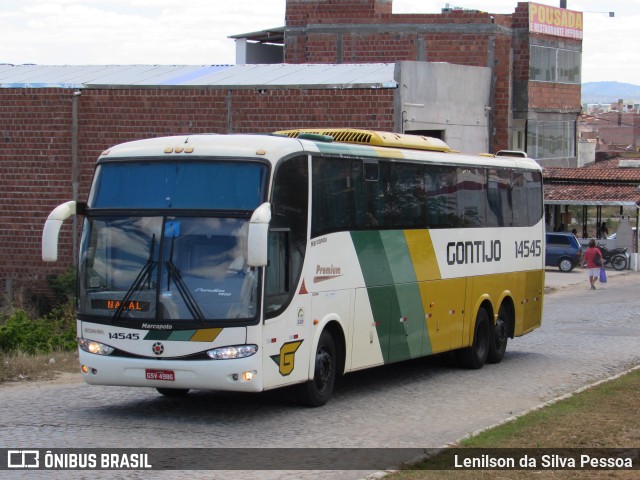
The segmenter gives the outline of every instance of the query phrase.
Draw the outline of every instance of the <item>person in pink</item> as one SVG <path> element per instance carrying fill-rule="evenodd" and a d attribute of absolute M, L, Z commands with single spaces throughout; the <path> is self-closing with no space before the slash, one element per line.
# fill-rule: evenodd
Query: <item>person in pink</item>
<path fill-rule="evenodd" d="M 595 239 L 590 239 L 588 248 L 583 256 L 582 268 L 588 268 L 588 273 L 591 289 L 596 290 L 595 283 L 599 276 L 600 269 L 602 265 L 602 254 L 600 250 L 596 245 Z"/>

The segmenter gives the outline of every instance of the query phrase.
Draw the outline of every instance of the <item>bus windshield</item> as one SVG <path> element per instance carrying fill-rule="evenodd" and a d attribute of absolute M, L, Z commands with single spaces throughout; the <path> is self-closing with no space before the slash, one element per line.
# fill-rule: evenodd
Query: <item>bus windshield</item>
<path fill-rule="evenodd" d="M 141 217 L 118 216 L 114 217 L 90 217 L 86 220 L 79 279 L 79 314 L 104 317 L 114 323 L 121 319 L 136 319 L 148 321 L 210 321 L 249 320 L 255 318 L 257 311 L 257 276 L 254 270 L 246 265 L 246 234 L 248 218 L 180 217 L 165 216 Z"/>
<path fill-rule="evenodd" d="M 126 208 L 171 209 L 247 210 L 253 212 L 265 198 L 266 178 L 269 170 L 265 164 L 245 161 L 192 161 L 188 162 L 164 161 L 122 161 L 99 164 L 88 203 L 89 208 L 113 209 Z"/>
<path fill-rule="evenodd" d="M 265 163 L 236 160 L 168 160 L 155 158 L 149 160 L 131 159 L 99 163 L 89 198 L 87 215 L 81 248 L 78 313 L 106 322 L 134 320 L 169 322 L 237 321 L 257 319 L 257 275 L 246 264 L 247 253 L 246 240 L 249 217 L 252 211 L 265 201 L 268 168 Z"/>

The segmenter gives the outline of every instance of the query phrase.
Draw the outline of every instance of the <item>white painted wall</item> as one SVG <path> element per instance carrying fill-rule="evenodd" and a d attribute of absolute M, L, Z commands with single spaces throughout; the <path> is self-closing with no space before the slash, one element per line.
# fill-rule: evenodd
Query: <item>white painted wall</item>
<path fill-rule="evenodd" d="M 396 105 L 397 115 L 401 116 L 402 131 L 429 130 L 445 130 L 444 140 L 452 148 L 467 153 L 479 153 L 488 152 L 489 144 L 489 129 L 491 70 L 485 67 L 476 67 L 456 65 L 446 63 L 403 61 L 396 64 L 396 79 L 399 83 Z"/>

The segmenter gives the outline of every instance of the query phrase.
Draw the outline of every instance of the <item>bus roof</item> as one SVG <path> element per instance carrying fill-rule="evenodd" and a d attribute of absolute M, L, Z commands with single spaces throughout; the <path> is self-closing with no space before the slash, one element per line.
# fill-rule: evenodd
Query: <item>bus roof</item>
<path fill-rule="evenodd" d="M 538 170 L 542 168 L 533 159 L 525 157 L 484 154 L 468 155 L 451 150 L 446 143 L 438 139 L 422 136 L 353 129 L 300 129 L 274 132 L 274 134 L 203 134 L 161 137 L 124 143 L 104 151 L 99 158 L 98 162 L 136 158 L 186 160 L 190 157 L 217 157 L 267 160 L 274 165 L 280 159 L 302 151 L 328 155 L 388 158 L 451 164 L 498 166 L 508 166 Z"/>

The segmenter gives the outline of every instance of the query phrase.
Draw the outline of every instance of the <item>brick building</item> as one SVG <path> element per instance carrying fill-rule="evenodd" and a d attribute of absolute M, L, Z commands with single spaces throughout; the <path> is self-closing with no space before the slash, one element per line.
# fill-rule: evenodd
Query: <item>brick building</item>
<path fill-rule="evenodd" d="M 329 83 L 294 88 L 284 85 L 272 86 L 261 84 L 260 88 L 220 87 L 202 81 L 187 88 L 181 80 L 190 68 L 164 67 L 84 67 L 0 66 L 0 177 L 0 304 L 25 300 L 35 292 L 43 292 L 45 277 L 65 272 L 73 263 L 79 230 L 66 221 L 61 231 L 59 261 L 51 265 L 40 259 L 40 245 L 43 226 L 48 214 L 57 205 L 71 199 L 86 199 L 96 160 L 100 152 L 113 145 L 137 139 L 189 133 L 230 133 L 267 132 L 299 126 L 326 124 L 329 117 L 336 125 L 393 131 L 394 84 L 383 89 L 383 84 L 393 81 L 393 64 L 389 73 L 385 68 L 366 85 L 337 89 Z M 132 78 L 153 78 L 146 86 L 132 86 Z M 202 72 L 213 67 L 193 67 L 192 71 Z M 178 81 L 180 85 L 166 85 L 168 78 Z M 220 73 L 233 68 L 218 67 Z M 34 78 L 38 79 L 40 87 L 34 87 Z M 90 83 L 89 77 L 102 85 Z M 111 84 L 102 83 L 107 76 Z"/>
<path fill-rule="evenodd" d="M 266 83 L 269 65 L 253 66 L 263 70 L 246 83 L 211 83 L 208 76 L 218 74 L 221 66 L 195 66 L 145 82 L 144 66 L 115 67 L 101 77 L 94 67 L 75 67 L 45 81 L 46 67 L 0 65 L 0 306 L 40 289 L 46 276 L 60 273 L 73 264 L 78 229 L 66 224 L 61 232 L 61 259 L 55 266 L 40 261 L 40 242 L 43 223 L 51 209 L 65 200 L 85 199 L 97 154 L 109 146 L 131 140 L 170 134 L 268 132 L 279 129 L 325 125 L 423 133 L 439 136 L 456 148 L 470 151 L 525 150 L 546 165 L 575 165 L 575 127 L 580 105 L 581 13 L 521 2 L 510 16 L 483 12 L 450 10 L 439 14 L 392 15 L 391 0 L 288 0 L 284 29 L 235 37 L 241 45 L 268 42 L 271 60 L 280 37 L 285 64 L 312 67 L 319 64 L 367 66 L 379 62 L 392 66 L 392 77 L 385 84 L 318 82 L 310 74 L 305 82 Z M 30 74 L 22 81 L 15 80 L 27 70 Z M 335 71 L 329 77 L 337 82 Z"/>
<path fill-rule="evenodd" d="M 640 114 L 634 113 L 624 113 L 620 111 L 599 114 L 597 118 L 597 132 L 599 140 L 599 150 L 604 151 L 618 152 L 623 151 L 640 151 Z"/>
<path fill-rule="evenodd" d="M 504 149 L 525 150 L 531 156 L 553 166 L 576 166 L 576 120 L 580 112 L 581 80 L 582 13 L 529 2 L 518 3 L 513 14 L 494 14 L 486 12 L 448 8 L 439 14 L 392 14 L 392 0 L 287 0 L 285 28 L 234 36 L 239 43 L 239 59 L 249 58 L 243 53 L 248 46 L 268 45 L 271 56 L 274 44 L 282 43 L 284 51 L 282 57 L 285 63 L 352 63 L 401 61 L 440 62 L 489 68 L 491 72 L 489 129 L 489 151 Z M 435 128 L 424 128 L 422 122 L 408 122 L 402 125 L 404 132 L 424 131 L 447 140 L 443 132 Z M 254 51 L 253 62 L 260 63 L 262 57 Z M 465 108 L 460 103 L 450 108 Z"/>

